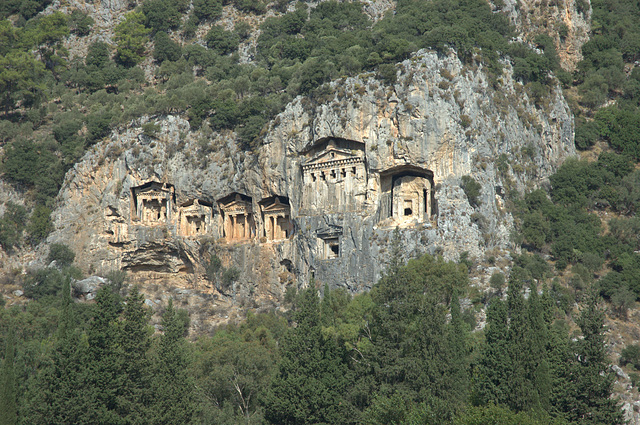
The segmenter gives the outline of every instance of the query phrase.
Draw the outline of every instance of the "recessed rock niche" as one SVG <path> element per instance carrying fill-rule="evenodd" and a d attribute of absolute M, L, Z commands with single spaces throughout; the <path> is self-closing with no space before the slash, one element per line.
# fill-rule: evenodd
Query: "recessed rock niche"
<path fill-rule="evenodd" d="M 301 206 L 302 213 L 323 212 L 327 213 L 336 212 L 358 211 L 363 207 L 366 199 L 367 177 L 364 143 L 349 140 L 333 138 L 324 138 L 319 140 L 302 152 L 307 158 L 302 164 L 303 181 L 304 185 Z"/>
<path fill-rule="evenodd" d="M 131 189 L 131 213 L 133 221 L 138 221 L 146 225 L 164 224 L 172 219 L 172 214 L 175 203 L 175 190 L 172 184 L 162 183 L 156 181 L 152 181 Z"/>
<path fill-rule="evenodd" d="M 194 237 L 203 235 L 209 232 L 211 228 L 212 208 L 212 203 L 197 199 L 193 199 L 184 203 L 180 206 L 179 219 L 179 234 L 185 237 Z"/>
<path fill-rule="evenodd" d="M 433 190 L 433 172 L 416 166 L 404 165 L 380 172 L 381 192 L 380 216 L 382 220 L 389 219 L 397 224 L 416 222 L 429 222 L 435 209 L 435 200 Z"/>
<path fill-rule="evenodd" d="M 267 241 L 272 241 L 285 240 L 291 237 L 293 232 L 293 225 L 290 218 L 290 207 L 288 198 L 276 196 L 263 199 L 259 203 L 262 213 L 262 220 L 264 224 L 264 236 Z"/>
<path fill-rule="evenodd" d="M 223 236 L 228 242 L 237 241 L 245 241 L 255 237 L 255 222 L 253 217 L 252 202 L 251 197 L 234 192 L 227 196 L 218 200 L 218 204 L 221 211 L 223 224 Z"/>

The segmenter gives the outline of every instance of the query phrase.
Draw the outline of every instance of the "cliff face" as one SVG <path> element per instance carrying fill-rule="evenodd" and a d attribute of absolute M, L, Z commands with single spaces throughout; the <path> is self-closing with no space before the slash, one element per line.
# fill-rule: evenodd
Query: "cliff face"
<path fill-rule="evenodd" d="M 499 2 L 500 8 L 509 18 L 522 38 L 531 42 L 538 34 L 546 34 L 553 39 L 561 66 L 567 71 L 574 71 L 577 65 L 582 59 L 581 47 L 589 40 L 589 34 L 591 23 L 592 8 L 589 0 L 506 0 L 492 2 L 496 9 Z"/>
<path fill-rule="evenodd" d="M 208 297 L 204 302 L 230 306 L 267 306 L 277 304 L 288 285 L 305 286 L 311 280 L 360 292 L 376 282 L 389 256 L 389 244 L 394 228 L 399 227 L 405 256 L 434 252 L 454 260 L 465 250 L 473 257 L 482 258 L 488 250 L 510 249 L 509 234 L 513 220 L 503 207 L 503 196 L 508 190 L 541 184 L 567 156 L 574 154 L 572 116 L 559 88 L 554 89 L 547 103 L 537 108 L 520 85 L 514 83 L 507 68 L 494 89 L 480 67 L 463 65 L 454 54 L 441 58 L 434 52 L 422 52 L 398 65 L 397 83 L 389 86 L 369 75 L 337 81 L 319 98 L 297 98 L 267 127 L 262 148 L 256 153 L 238 151 L 232 134 L 218 134 L 202 129 L 193 133 L 185 120 L 170 116 L 151 119 L 162 127 L 155 138 L 142 134 L 140 121 L 113 134 L 109 140 L 95 146 L 68 174 L 53 215 L 56 229 L 48 241 L 71 244 L 80 266 L 90 273 L 126 268 L 136 280 L 193 290 Z M 469 175 L 481 185 L 478 202 L 470 202 L 460 186 L 463 175 Z M 215 255 L 222 260 L 223 270 L 205 269 Z"/>

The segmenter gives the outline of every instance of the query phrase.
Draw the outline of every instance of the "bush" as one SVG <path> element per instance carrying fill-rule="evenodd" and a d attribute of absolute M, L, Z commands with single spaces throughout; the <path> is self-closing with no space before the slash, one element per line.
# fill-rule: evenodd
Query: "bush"
<path fill-rule="evenodd" d="M 619 361 L 621 366 L 625 366 L 629 364 L 637 370 L 640 370 L 640 345 L 634 344 L 630 344 L 632 345 L 628 345 L 622 350 L 620 359 Z"/>
<path fill-rule="evenodd" d="M 219 0 L 193 0 L 193 13 L 196 18 L 200 21 L 211 20 L 215 20 L 219 18 L 222 14 L 222 2 Z"/>
<path fill-rule="evenodd" d="M 95 22 L 88 14 L 84 13 L 75 8 L 67 18 L 69 28 L 71 32 L 77 35 L 81 36 L 85 36 L 89 34 L 92 26 Z"/>
<path fill-rule="evenodd" d="M 75 253 L 66 245 L 59 243 L 53 243 L 50 247 L 48 257 L 48 262 L 56 261 L 59 266 L 62 267 L 70 266 L 73 262 L 75 258 Z"/>
<path fill-rule="evenodd" d="M 0 244 L 4 250 L 8 252 L 21 242 L 26 219 L 27 216 L 26 209 L 22 206 L 9 201 L 5 204 L 6 210 L 0 220 Z"/>
<path fill-rule="evenodd" d="M 237 50 L 239 43 L 239 37 L 233 32 L 224 30 L 221 26 L 214 25 L 205 36 L 207 47 L 220 55 L 226 55 L 232 53 Z"/>
<path fill-rule="evenodd" d="M 146 0 L 142 6 L 142 11 L 145 17 L 145 25 L 155 31 L 161 32 L 177 28 L 180 23 L 181 15 L 174 0 Z"/>
<path fill-rule="evenodd" d="M 472 176 L 466 175 L 462 177 L 460 186 L 463 190 L 471 206 L 475 208 L 479 205 L 479 198 L 481 191 L 481 186 Z"/>
<path fill-rule="evenodd" d="M 217 274 L 221 268 L 221 262 L 220 258 L 215 255 L 211 255 L 210 262 L 205 266 L 205 271 L 207 278 L 210 282 L 215 282 Z"/>
<path fill-rule="evenodd" d="M 496 292 L 500 293 L 504 287 L 505 283 L 505 277 L 503 273 L 499 272 L 494 272 L 491 277 L 489 281 L 491 288 L 495 290 Z"/>
<path fill-rule="evenodd" d="M 160 63 L 166 60 L 172 61 L 176 61 L 181 57 L 182 53 L 180 45 L 172 40 L 165 32 L 158 32 L 154 38 L 154 49 L 153 56 L 156 61 Z"/>
<path fill-rule="evenodd" d="M 229 287 L 231 284 L 238 280 L 238 279 L 240 275 L 240 271 L 234 267 L 225 270 L 222 275 L 222 283 L 225 288 Z"/>
<path fill-rule="evenodd" d="M 43 205 L 37 205 L 34 209 L 29 220 L 29 222 L 26 229 L 29 235 L 29 242 L 35 245 L 43 241 L 53 229 L 53 225 L 50 218 L 51 210 Z"/>

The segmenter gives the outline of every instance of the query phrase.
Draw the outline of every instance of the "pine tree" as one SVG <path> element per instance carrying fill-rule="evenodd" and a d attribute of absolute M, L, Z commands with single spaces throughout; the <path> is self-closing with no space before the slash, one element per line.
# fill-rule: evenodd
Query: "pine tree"
<path fill-rule="evenodd" d="M 17 414 L 16 381 L 14 365 L 15 351 L 15 330 L 11 325 L 8 330 L 5 342 L 5 354 L 0 371 L 0 425 L 16 425 L 18 417 Z"/>

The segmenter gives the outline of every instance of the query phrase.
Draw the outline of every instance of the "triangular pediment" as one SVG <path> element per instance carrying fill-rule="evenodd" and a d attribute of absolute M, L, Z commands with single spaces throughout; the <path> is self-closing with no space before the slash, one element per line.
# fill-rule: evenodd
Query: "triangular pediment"
<path fill-rule="evenodd" d="M 251 205 L 250 203 L 242 200 L 234 200 L 226 204 L 222 205 L 221 204 L 221 208 L 226 209 L 230 209 L 234 208 L 239 207 L 245 208 Z"/>
<path fill-rule="evenodd" d="M 263 210 L 264 212 L 275 211 L 289 210 L 289 205 L 281 203 L 277 201 L 273 203 L 268 205 L 263 206 Z"/>
<path fill-rule="evenodd" d="M 355 158 L 359 158 L 358 156 L 354 155 L 349 151 L 331 147 L 326 149 L 304 163 L 304 165 L 320 164 L 325 163 L 347 159 Z"/>

